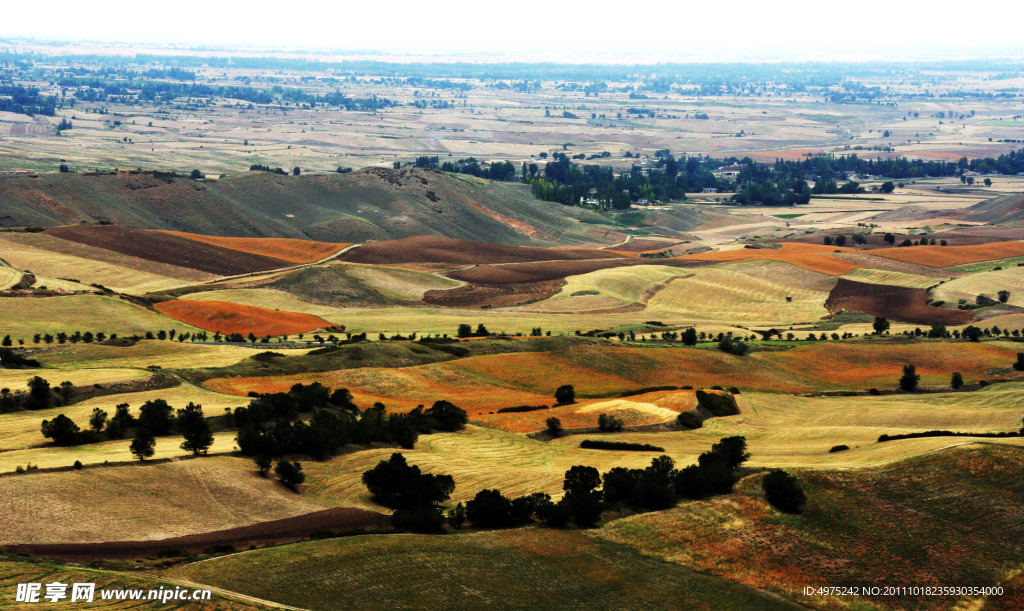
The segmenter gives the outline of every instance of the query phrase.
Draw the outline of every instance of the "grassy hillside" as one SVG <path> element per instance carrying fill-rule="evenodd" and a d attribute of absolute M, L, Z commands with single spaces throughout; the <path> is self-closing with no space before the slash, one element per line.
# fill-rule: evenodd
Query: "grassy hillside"
<path fill-rule="evenodd" d="M 593 538 L 583 533 L 531 528 L 525 529 L 444 536 L 401 535 L 369 536 L 301 543 L 237 555 L 173 569 L 172 574 L 270 600 L 318 611 L 349 609 L 371 610 L 414 609 L 642 609 L 657 610 L 700 609 L 764 611 L 797 607 L 727 581 L 654 560 L 617 544 Z"/>
<path fill-rule="evenodd" d="M 28 345 L 34 333 L 49 333 L 54 335 L 62 331 L 72 334 L 75 330 L 93 332 L 116 333 L 120 335 L 143 334 L 147 331 L 175 329 L 180 332 L 193 332 L 198 330 L 159 313 L 119 299 L 95 295 L 70 295 L 44 298 L 18 298 L 0 297 L 0 309 L 4 314 L 2 320 L 3 334 L 9 334 L 16 339 L 25 339 Z"/>
<path fill-rule="evenodd" d="M 932 610 L 980 607 L 981 601 L 939 596 L 865 596 L 840 599 L 802 596 L 803 586 L 944 586 L 955 583 L 999 586 L 1018 573 L 1024 558 L 1024 532 L 1018 518 L 1024 507 L 1022 448 L 975 443 L 875 469 L 862 471 L 803 471 L 798 473 L 809 499 L 804 515 L 795 516 L 778 513 L 764 501 L 759 476 L 745 477 L 734 494 L 707 501 L 685 503 L 675 509 L 617 520 L 596 532 L 598 536 L 636 548 L 650 556 L 777 593 L 811 608 Z M 1019 590 L 1003 594 L 1019 604 Z"/>
<path fill-rule="evenodd" d="M 125 172 L 114 175 L 42 174 L 38 178 L 0 177 L 0 206 L 5 212 L 4 226 L 51 226 L 101 220 L 143 229 L 165 229 L 216 236 L 305 238 L 326 242 L 357 242 L 423 235 L 437 235 L 498 243 L 547 245 L 592 241 L 584 235 L 595 225 L 581 225 L 575 218 L 612 225 L 593 212 L 535 200 L 527 187 L 508 183 L 496 183 L 424 170 L 372 168 L 347 174 L 308 174 L 296 177 L 254 172 L 209 182 Z"/>

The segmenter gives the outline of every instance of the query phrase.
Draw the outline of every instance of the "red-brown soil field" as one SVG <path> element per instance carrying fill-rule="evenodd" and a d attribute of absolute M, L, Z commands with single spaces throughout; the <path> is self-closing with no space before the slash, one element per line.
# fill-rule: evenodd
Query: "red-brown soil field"
<path fill-rule="evenodd" d="M 111 559 L 143 558 L 168 549 L 177 549 L 200 552 L 211 546 L 230 545 L 242 550 L 251 545 L 262 545 L 300 540 L 308 537 L 311 533 L 323 530 L 342 530 L 379 527 L 387 523 L 387 516 L 375 512 L 352 508 L 332 508 L 312 513 L 223 530 L 157 540 L 82 543 L 9 545 L 3 548 L 8 553 L 23 553 L 54 558 L 79 560 L 96 558 Z"/>
<path fill-rule="evenodd" d="M 222 302 L 183 300 L 175 300 L 156 304 L 154 307 L 163 314 L 192 326 L 215 332 L 228 333 L 254 334 L 258 337 L 284 335 L 311 331 L 322 328 L 332 327 L 333 323 L 309 314 L 281 311 L 253 306 Z"/>
<path fill-rule="evenodd" d="M 316 262 L 338 252 L 351 244 L 343 243 L 330 243 L 288 238 L 247 238 L 208 236 L 199 234 L 171 231 L 161 231 L 164 233 L 237 251 L 269 257 L 297 264 L 307 264 Z"/>
<path fill-rule="evenodd" d="M 924 235 L 914 235 L 898 233 L 893 233 L 896 244 L 902 243 L 905 239 L 915 240 L 928 239 L 947 240 L 947 248 L 951 246 L 966 246 L 1018 240 L 1024 240 L 1024 228 L 979 226 L 948 230 Z M 845 234 L 849 236 L 850 232 L 839 229 L 835 229 L 816 234 L 782 240 L 786 242 L 803 243 L 822 245 L 822 235 L 834 235 Z M 875 233 L 865 236 L 868 243 L 857 247 L 863 249 L 885 249 L 898 248 L 884 241 L 884 233 Z M 876 220 L 887 220 L 877 216 Z"/>
<path fill-rule="evenodd" d="M 872 254 L 905 262 L 936 267 L 945 267 L 1005 258 L 1024 256 L 1024 241 L 1011 241 L 1009 242 L 995 242 L 984 244 L 961 246 L 914 246 L 873 251 Z"/>
<path fill-rule="evenodd" d="M 358 263 L 378 264 L 425 263 L 439 263 L 455 265 L 596 259 L 612 259 L 620 256 L 599 250 L 581 249 L 554 249 L 534 247 L 501 245 L 431 236 L 419 236 L 394 240 L 368 243 L 342 256 L 342 260 Z"/>
<path fill-rule="evenodd" d="M 831 255 L 840 252 L 856 252 L 852 249 L 829 246 L 789 242 L 776 249 L 760 248 L 751 248 L 686 255 L 675 260 L 722 262 L 749 260 L 773 260 L 786 262 L 808 269 L 832 275 L 842 275 L 856 268 L 865 266 L 837 258 Z"/>
<path fill-rule="evenodd" d="M 965 324 L 973 320 L 973 314 L 969 311 L 937 308 L 927 305 L 928 294 L 926 290 L 884 285 L 862 283 L 840 278 L 836 286 L 831 292 L 825 303 L 825 307 L 833 314 L 843 311 L 855 311 L 874 316 L 881 316 L 891 320 L 919 324 L 933 324 L 956 325 Z"/>
<path fill-rule="evenodd" d="M 281 259 L 243 252 L 201 242 L 162 232 L 142 230 L 113 225 L 105 226 L 68 226 L 49 229 L 44 233 L 67 240 L 113 251 L 147 260 L 193 269 L 217 275 L 234 275 L 275 269 L 292 266 L 290 262 Z"/>

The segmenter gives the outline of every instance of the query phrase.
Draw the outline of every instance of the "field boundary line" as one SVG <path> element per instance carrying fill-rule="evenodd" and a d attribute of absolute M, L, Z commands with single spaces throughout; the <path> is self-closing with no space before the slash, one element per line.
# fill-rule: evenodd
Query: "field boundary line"
<path fill-rule="evenodd" d="M 308 263 L 304 263 L 291 266 L 274 269 L 229 276 L 225 276 L 189 285 L 187 286 L 200 286 L 213 284 L 225 281 L 265 275 L 284 272 L 288 272 L 309 267 L 320 265 L 336 258 L 356 248 L 362 246 L 362 243 L 358 243 L 349 245 L 330 255 L 314 262 Z"/>

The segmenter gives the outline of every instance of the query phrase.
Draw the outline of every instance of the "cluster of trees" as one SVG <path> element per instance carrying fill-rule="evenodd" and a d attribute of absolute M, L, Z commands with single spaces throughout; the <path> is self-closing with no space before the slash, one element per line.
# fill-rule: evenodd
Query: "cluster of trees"
<path fill-rule="evenodd" d="M 0 112 L 10 112 L 32 116 L 36 115 L 55 116 L 55 96 L 41 95 L 37 88 L 18 85 L 0 83 Z"/>
<path fill-rule="evenodd" d="M 0 413 L 7 413 L 23 409 L 32 410 L 41 410 L 50 408 L 67 406 L 73 403 L 77 394 L 76 387 L 69 381 L 65 381 L 53 389 L 48 381 L 39 376 L 33 376 L 27 383 L 28 392 L 13 392 L 8 388 L 0 388 Z"/>
<path fill-rule="evenodd" d="M 236 408 L 233 414 L 235 423 L 239 430 L 237 440 L 240 451 L 245 455 L 271 457 L 293 454 L 303 454 L 322 460 L 334 454 L 348 444 L 390 443 L 411 449 L 420 434 L 428 434 L 434 430 L 454 431 L 463 429 L 468 420 L 467 412 L 446 401 L 438 401 L 425 410 L 422 405 L 405 414 L 395 413 L 387 414 L 384 404 L 377 403 L 371 408 L 361 411 L 352 401 L 352 396 L 347 389 L 330 390 L 316 382 L 310 385 L 295 384 L 287 393 L 256 394 L 248 407 Z M 303 420 L 299 416 L 310 413 L 313 417 Z"/>

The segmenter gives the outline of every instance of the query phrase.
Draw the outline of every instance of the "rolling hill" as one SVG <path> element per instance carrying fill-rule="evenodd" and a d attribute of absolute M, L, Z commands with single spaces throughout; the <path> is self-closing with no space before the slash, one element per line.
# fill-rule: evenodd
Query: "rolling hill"
<path fill-rule="evenodd" d="M 613 224 L 594 212 L 533 199 L 528 187 L 427 170 L 370 168 L 354 173 L 287 176 L 261 172 L 252 172 L 215 181 L 195 181 L 180 176 L 140 171 L 94 174 L 48 174 L 0 177 L 0 227 L 55 226 L 103 221 L 135 228 L 172 230 L 214 236 L 301 238 L 327 242 L 348 243 L 428 235 L 505 244 L 529 244 L 541 246 L 617 241 L 594 228 Z M 679 226 L 698 224 L 698 212 L 691 223 L 677 218 Z"/>

